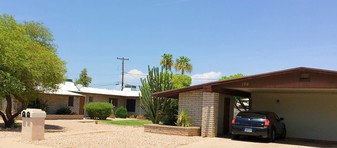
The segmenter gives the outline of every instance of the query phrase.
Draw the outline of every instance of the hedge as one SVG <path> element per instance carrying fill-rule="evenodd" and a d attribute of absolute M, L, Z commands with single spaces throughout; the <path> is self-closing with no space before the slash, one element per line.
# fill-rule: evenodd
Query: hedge
<path fill-rule="evenodd" d="M 115 116 L 118 118 L 126 118 L 128 114 L 127 109 L 123 106 L 121 106 L 117 108 L 115 112 Z"/>
<path fill-rule="evenodd" d="M 113 105 L 111 103 L 101 102 L 93 102 L 85 105 L 84 108 L 85 109 L 87 113 L 90 118 L 97 118 L 101 120 L 104 120 L 112 114 Z"/>

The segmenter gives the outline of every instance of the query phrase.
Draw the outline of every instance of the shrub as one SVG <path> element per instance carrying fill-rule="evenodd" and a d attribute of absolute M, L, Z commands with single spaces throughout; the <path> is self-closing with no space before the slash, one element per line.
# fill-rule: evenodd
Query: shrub
<path fill-rule="evenodd" d="M 129 118 L 135 118 L 135 115 L 130 115 Z"/>
<path fill-rule="evenodd" d="M 176 120 L 177 122 L 178 108 L 178 99 L 172 99 L 171 101 L 164 112 L 163 113 L 162 119 L 160 121 L 165 125 L 175 125 Z"/>
<path fill-rule="evenodd" d="M 115 112 L 115 116 L 118 118 L 126 118 L 128 114 L 127 109 L 125 107 L 121 106 L 117 108 Z"/>
<path fill-rule="evenodd" d="M 36 108 L 44 110 L 42 111 L 47 111 L 48 107 L 49 108 L 47 100 L 41 100 L 38 98 L 34 100 L 33 100 L 28 103 L 27 108 Z"/>
<path fill-rule="evenodd" d="M 112 113 L 109 117 L 110 118 L 114 118 L 112 119 L 116 118 L 115 114 Z"/>
<path fill-rule="evenodd" d="M 70 108 L 68 107 L 63 107 L 59 109 L 56 111 L 56 114 L 67 115 L 68 115 L 72 114 L 72 112 Z"/>
<path fill-rule="evenodd" d="M 146 119 L 143 115 L 137 115 L 136 118 L 137 119 L 143 120 Z"/>
<path fill-rule="evenodd" d="M 101 102 L 92 102 L 94 103 L 89 103 L 84 106 L 84 110 L 85 109 L 87 113 L 90 118 L 97 118 L 101 120 L 104 120 L 112 114 L 113 105 L 111 103 Z"/>
<path fill-rule="evenodd" d="M 178 115 L 177 124 L 178 126 L 187 127 L 191 126 L 190 119 L 191 118 L 189 114 L 187 114 L 185 110 L 181 110 Z"/>

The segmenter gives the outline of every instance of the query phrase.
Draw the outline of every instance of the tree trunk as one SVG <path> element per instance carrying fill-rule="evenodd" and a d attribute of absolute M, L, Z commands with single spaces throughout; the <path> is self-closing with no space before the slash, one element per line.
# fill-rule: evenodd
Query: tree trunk
<path fill-rule="evenodd" d="M 5 123 L 5 128 L 10 128 L 14 127 L 15 121 L 15 117 L 17 117 L 23 109 L 23 105 L 24 101 L 22 98 L 18 97 L 17 98 L 22 104 L 22 106 L 20 110 L 14 114 L 12 116 L 12 99 L 10 95 L 7 95 L 5 96 L 7 104 L 6 109 L 6 114 L 4 114 L 4 113 L 0 111 L 0 115 Z"/>

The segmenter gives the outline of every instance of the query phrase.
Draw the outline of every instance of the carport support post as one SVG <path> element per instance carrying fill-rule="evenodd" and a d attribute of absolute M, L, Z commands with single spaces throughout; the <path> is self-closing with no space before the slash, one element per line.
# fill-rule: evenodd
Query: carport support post
<path fill-rule="evenodd" d="M 203 92 L 202 111 L 202 117 L 201 136 L 204 137 L 213 137 L 217 136 L 217 128 L 218 120 L 219 96 L 220 96 L 219 93 L 209 92 Z"/>

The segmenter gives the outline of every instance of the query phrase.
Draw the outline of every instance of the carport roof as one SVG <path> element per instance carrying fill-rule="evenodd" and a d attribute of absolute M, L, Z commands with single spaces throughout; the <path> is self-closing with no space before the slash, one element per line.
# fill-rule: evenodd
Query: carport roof
<path fill-rule="evenodd" d="M 192 86 L 179 89 L 175 89 L 161 92 L 154 93 L 153 96 L 172 98 L 178 98 L 180 93 L 196 90 L 202 90 L 208 92 L 218 92 L 222 93 L 239 95 L 245 97 L 250 97 L 250 93 L 252 89 L 268 89 L 273 88 L 292 89 L 296 88 L 297 89 L 337 89 L 337 71 L 321 69 L 303 67 L 299 67 L 295 68 L 277 71 L 254 75 L 233 79 L 227 80 L 223 80 L 202 84 Z"/>

